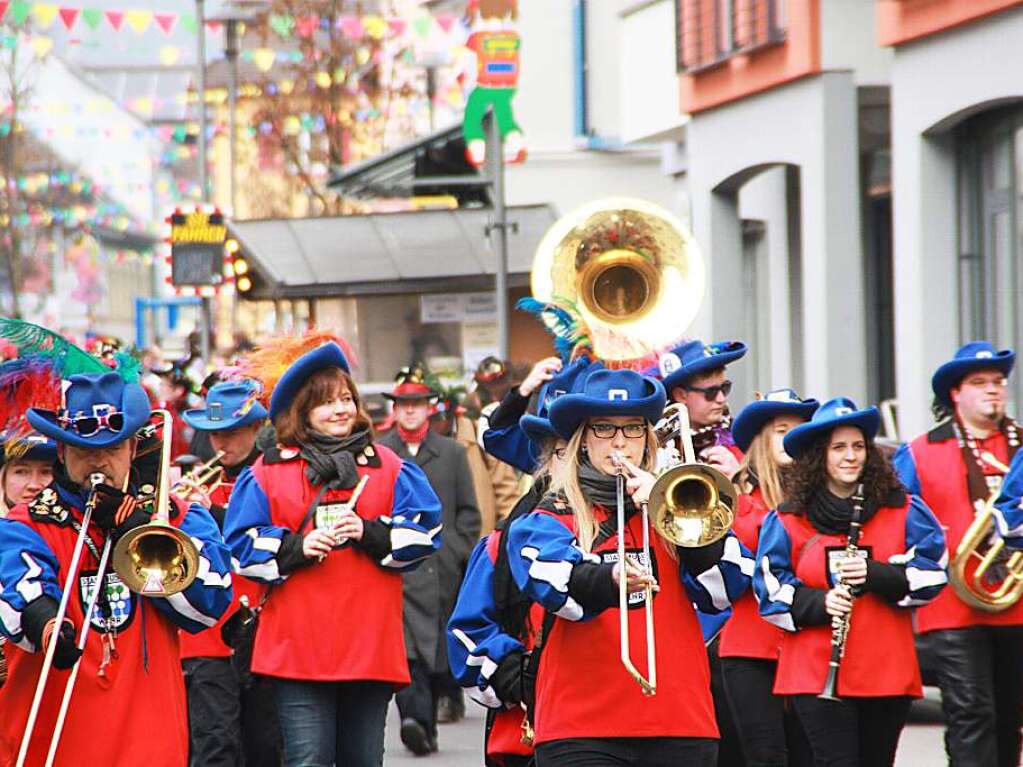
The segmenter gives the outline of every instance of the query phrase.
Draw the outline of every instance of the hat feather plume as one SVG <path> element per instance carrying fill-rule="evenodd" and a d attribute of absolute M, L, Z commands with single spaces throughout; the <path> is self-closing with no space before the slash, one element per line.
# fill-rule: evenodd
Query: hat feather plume
<path fill-rule="evenodd" d="M 355 367 L 357 363 L 354 352 L 347 341 L 331 332 L 313 330 L 298 338 L 281 336 L 269 338 L 248 354 L 239 367 L 240 372 L 244 377 L 253 378 L 262 384 L 263 392 L 262 401 L 267 407 L 273 392 L 280 379 L 292 364 L 305 354 L 327 343 L 334 342 L 340 346 L 351 367 Z"/>
<path fill-rule="evenodd" d="M 11 360 L 0 365 L 0 428 L 6 441 L 26 436 L 34 431 L 25 418 L 26 411 L 31 407 L 55 411 L 61 406 L 61 389 L 60 376 L 56 374 L 53 366 L 45 359 L 26 358 Z"/>
<path fill-rule="evenodd" d="M 102 362 L 55 332 L 29 322 L 10 318 L 0 318 L 0 337 L 4 338 L 17 348 L 19 357 L 48 361 L 57 377 L 63 378 L 82 373 L 100 373 L 109 372 L 109 368 Z"/>

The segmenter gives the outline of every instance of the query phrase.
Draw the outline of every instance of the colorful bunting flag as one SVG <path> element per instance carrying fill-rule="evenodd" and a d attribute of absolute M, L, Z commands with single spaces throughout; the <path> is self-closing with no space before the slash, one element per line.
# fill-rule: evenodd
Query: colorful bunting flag
<path fill-rule="evenodd" d="M 168 13 L 154 13 L 154 20 L 164 33 L 169 35 L 173 29 L 178 18 L 176 14 Z"/>
<path fill-rule="evenodd" d="M 75 8 L 65 8 L 63 7 L 59 9 L 59 15 L 66 29 L 70 31 L 74 25 L 80 13 L 80 10 Z"/>
<path fill-rule="evenodd" d="M 105 16 L 108 21 L 115 31 L 120 31 L 124 18 L 125 12 L 113 10 L 105 11 Z"/>
<path fill-rule="evenodd" d="M 125 12 L 125 18 L 131 28 L 138 34 L 143 34 L 149 26 L 152 19 L 152 11 L 133 9 Z"/>
<path fill-rule="evenodd" d="M 23 25 L 28 18 L 31 8 L 30 4 L 21 0 L 14 0 L 9 7 L 8 16 L 8 20 L 15 25 Z"/>
<path fill-rule="evenodd" d="M 58 5 L 49 3 L 35 3 L 32 9 L 33 18 L 40 29 L 48 29 L 52 24 L 58 13 Z"/>
<path fill-rule="evenodd" d="M 84 22 L 93 30 L 97 29 L 103 18 L 103 14 L 100 9 L 92 8 L 84 8 L 82 11 L 81 16 Z"/>

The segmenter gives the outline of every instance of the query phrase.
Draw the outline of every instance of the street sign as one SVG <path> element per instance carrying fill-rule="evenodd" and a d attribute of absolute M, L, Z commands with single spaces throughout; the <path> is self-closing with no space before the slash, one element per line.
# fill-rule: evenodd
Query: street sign
<path fill-rule="evenodd" d="M 189 214 L 176 212 L 170 216 L 171 232 L 169 240 L 171 248 L 171 283 L 176 286 L 220 286 L 224 281 L 224 247 L 227 237 L 227 228 L 220 212 L 210 213 L 197 209 Z"/>

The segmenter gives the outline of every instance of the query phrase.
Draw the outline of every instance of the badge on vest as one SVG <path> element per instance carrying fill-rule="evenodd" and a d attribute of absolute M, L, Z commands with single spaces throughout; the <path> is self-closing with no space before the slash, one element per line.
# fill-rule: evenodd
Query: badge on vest
<path fill-rule="evenodd" d="M 832 546 L 830 547 L 825 547 L 825 563 L 826 567 L 825 578 L 827 583 L 833 587 L 836 582 L 840 564 L 847 554 L 845 546 Z M 867 560 L 871 559 L 872 547 L 868 546 L 859 546 L 856 556 L 862 559 Z"/>
<path fill-rule="evenodd" d="M 108 572 L 105 577 L 105 589 L 98 599 L 91 618 L 92 629 L 104 634 L 122 630 L 131 624 L 135 611 L 135 601 L 130 591 L 124 584 L 116 573 Z M 79 573 L 79 602 L 83 616 L 97 584 L 96 571 Z"/>
<path fill-rule="evenodd" d="M 356 503 L 369 479 L 369 475 L 363 475 L 354 489 L 350 498 L 343 502 L 319 504 L 315 510 L 314 523 L 316 528 L 329 530 L 339 523 L 344 515 L 349 512 L 355 512 Z M 348 539 L 343 537 L 337 539 L 337 544 L 332 548 L 339 549 L 348 543 Z"/>
<path fill-rule="evenodd" d="M 71 521 L 69 510 L 61 504 L 57 492 L 51 487 L 46 487 L 39 493 L 29 507 L 30 516 L 38 520 L 57 524 L 63 526 L 69 525 Z"/>
<path fill-rule="evenodd" d="M 647 562 L 646 553 L 641 549 L 626 549 L 626 557 L 628 561 L 641 567 L 645 567 Z M 634 609 L 645 605 L 645 591 L 628 593 L 628 609 Z M 603 563 L 617 564 L 618 560 L 618 553 L 616 549 L 599 552 Z M 655 579 L 659 580 L 658 573 L 657 560 L 654 556 L 652 566 L 652 573 Z M 654 592 L 655 599 L 658 592 Z"/>

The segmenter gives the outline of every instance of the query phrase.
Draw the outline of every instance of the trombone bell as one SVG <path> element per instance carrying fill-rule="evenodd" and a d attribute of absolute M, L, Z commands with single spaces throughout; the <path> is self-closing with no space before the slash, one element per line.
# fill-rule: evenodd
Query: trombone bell
<path fill-rule="evenodd" d="M 701 547 L 716 542 L 726 535 L 734 520 L 735 488 L 724 474 L 709 465 L 691 463 L 676 466 L 664 471 L 657 479 L 650 493 L 649 504 L 655 530 L 664 538 L 675 545 L 687 548 Z"/>
<path fill-rule="evenodd" d="M 170 596 L 186 589 L 195 578 L 198 570 L 198 551 L 187 534 L 158 520 L 128 531 L 117 543 L 113 555 L 113 567 L 128 589 L 145 596 L 158 597 Z"/>

